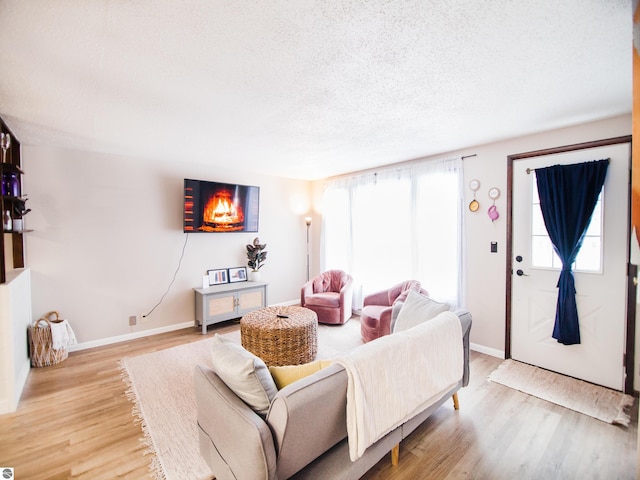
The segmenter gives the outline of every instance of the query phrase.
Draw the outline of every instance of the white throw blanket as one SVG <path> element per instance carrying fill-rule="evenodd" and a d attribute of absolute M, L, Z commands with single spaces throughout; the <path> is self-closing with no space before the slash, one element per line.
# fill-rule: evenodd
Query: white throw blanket
<path fill-rule="evenodd" d="M 376 339 L 336 359 L 346 370 L 348 377 L 347 404 L 347 427 L 350 455 L 352 462 L 361 457 L 367 448 L 388 433 L 430 405 L 443 393 L 452 388 L 463 376 L 463 356 L 462 331 L 459 319 L 454 313 L 447 311 L 428 321 L 407 330 Z"/>
<path fill-rule="evenodd" d="M 63 320 L 58 322 L 50 322 L 50 326 L 52 339 L 52 348 L 55 350 L 59 350 L 69 345 L 76 344 L 77 340 L 75 334 L 67 320 Z M 40 321 L 39 325 L 45 324 L 45 321 Z"/>

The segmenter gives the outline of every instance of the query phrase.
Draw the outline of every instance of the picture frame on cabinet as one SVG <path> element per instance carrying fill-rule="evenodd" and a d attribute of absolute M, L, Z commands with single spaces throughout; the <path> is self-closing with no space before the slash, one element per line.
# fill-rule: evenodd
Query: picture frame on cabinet
<path fill-rule="evenodd" d="M 237 267 L 233 268 L 229 268 L 228 273 L 229 283 L 243 282 L 247 281 L 247 274 L 246 267 Z"/>
<path fill-rule="evenodd" d="M 207 271 L 209 279 L 209 286 L 215 285 L 224 284 L 228 283 L 228 277 L 226 269 L 218 269 L 216 270 L 209 270 Z"/>

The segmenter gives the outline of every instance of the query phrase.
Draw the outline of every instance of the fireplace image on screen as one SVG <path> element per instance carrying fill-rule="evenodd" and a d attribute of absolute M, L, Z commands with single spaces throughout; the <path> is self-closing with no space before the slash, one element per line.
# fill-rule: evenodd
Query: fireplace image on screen
<path fill-rule="evenodd" d="M 184 232 L 257 232 L 259 217 L 259 187 L 197 180 L 184 179 Z"/>

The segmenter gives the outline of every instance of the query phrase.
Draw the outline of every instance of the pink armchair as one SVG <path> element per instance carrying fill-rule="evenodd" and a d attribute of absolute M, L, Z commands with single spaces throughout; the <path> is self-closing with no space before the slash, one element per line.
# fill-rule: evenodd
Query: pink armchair
<path fill-rule="evenodd" d="M 361 334 L 364 341 L 368 342 L 382 336 L 390 334 L 392 313 L 393 305 L 398 301 L 404 301 L 410 289 L 428 296 L 428 291 L 421 288 L 420 282 L 413 280 L 409 280 L 396 285 L 387 290 L 378 292 L 368 295 L 364 298 L 361 316 Z"/>
<path fill-rule="evenodd" d="M 318 315 L 318 322 L 330 324 L 344 324 L 350 319 L 352 312 L 353 280 L 351 276 L 340 270 L 330 270 L 320 274 L 309 281 L 301 288 L 301 306 L 313 310 Z"/>

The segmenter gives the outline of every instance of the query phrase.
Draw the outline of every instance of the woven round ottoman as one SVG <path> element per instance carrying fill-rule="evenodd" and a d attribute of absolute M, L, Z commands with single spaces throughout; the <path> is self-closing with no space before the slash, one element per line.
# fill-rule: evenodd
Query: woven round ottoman
<path fill-rule="evenodd" d="M 313 361 L 317 353 L 317 316 L 315 312 L 306 308 L 294 306 L 278 306 L 258 309 L 243 316 L 240 321 L 241 339 L 242 346 L 260 358 L 269 366 L 297 365 Z"/>

